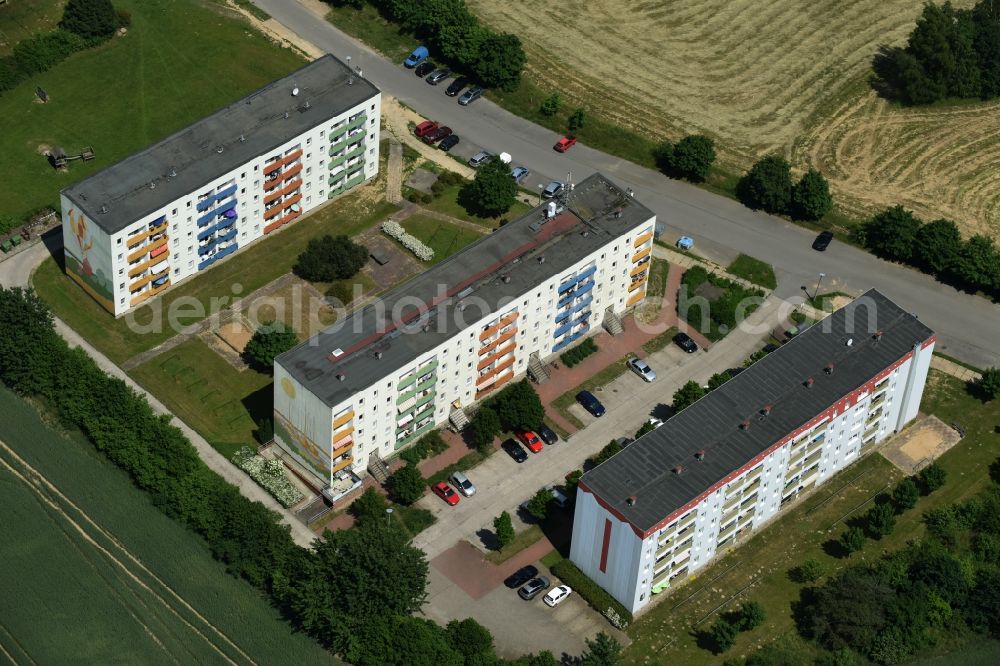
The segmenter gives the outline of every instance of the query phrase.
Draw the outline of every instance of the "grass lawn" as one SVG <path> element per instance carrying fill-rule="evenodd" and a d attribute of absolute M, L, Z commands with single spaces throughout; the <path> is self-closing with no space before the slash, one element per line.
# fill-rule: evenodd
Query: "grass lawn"
<path fill-rule="evenodd" d="M 741 253 L 726 269 L 730 274 L 738 277 L 768 289 L 776 289 L 777 283 L 773 268 L 770 264 Z"/>
<path fill-rule="evenodd" d="M 625 356 L 607 366 L 593 375 L 589 379 L 558 397 L 551 402 L 551 406 L 558 410 L 560 414 L 578 428 L 582 428 L 583 424 L 569 411 L 569 407 L 576 403 L 576 395 L 583 390 L 588 390 L 595 393 L 597 398 L 600 399 L 597 389 L 611 382 L 626 371 L 625 361 L 630 357 Z"/>
<path fill-rule="evenodd" d="M 440 262 L 485 235 L 455 224 L 419 214 L 415 214 L 403 220 L 402 225 L 406 231 L 420 240 L 434 250 L 434 259 L 426 264 L 432 265 Z"/>
<path fill-rule="evenodd" d="M 678 330 L 676 327 L 670 327 L 669 329 L 642 344 L 642 349 L 647 355 L 659 351 L 672 342 L 673 337 L 677 334 Z"/>
<path fill-rule="evenodd" d="M 298 53 L 277 46 L 220 3 L 207 3 L 194 0 L 116 0 L 115 7 L 130 12 L 133 24 L 126 35 L 93 49 L 81 51 L 47 72 L 31 77 L 0 97 L 0 117 L 15 119 L 0 132 L 0 173 L 6 174 L 5 186 L 0 192 L 0 210 L 20 218 L 44 205 L 59 209 L 59 190 L 172 133 L 270 81 L 291 72 L 306 62 Z M 89 163 L 71 162 L 67 173 L 54 171 L 40 153 L 44 146 L 59 145 L 72 154 L 87 146 L 93 147 L 97 158 Z M 15 2 L 0 9 L 0 16 L 25 12 L 27 32 L 34 31 L 35 20 L 43 27 L 52 20 L 53 1 Z M 34 103 L 34 89 L 41 84 L 52 100 L 45 105 Z"/>
<path fill-rule="evenodd" d="M 498 551 L 491 551 L 487 553 L 486 559 L 494 564 L 501 564 L 527 548 L 532 546 L 545 536 L 539 524 L 529 526 L 516 534 L 514 540 L 504 548 Z"/>
<path fill-rule="evenodd" d="M 828 575 L 849 564 L 878 556 L 884 550 L 894 550 L 923 535 L 922 513 L 928 509 L 961 501 L 981 491 L 989 482 L 988 467 L 997 457 L 995 426 L 1000 422 L 1000 400 L 985 405 L 968 395 L 961 381 L 931 370 L 921 410 L 936 415 L 946 423 L 959 422 L 968 429 L 964 440 L 938 459 L 949 475 L 944 488 L 920 500 L 915 508 L 898 517 L 894 533 L 880 541 L 869 541 L 863 551 L 843 560 L 828 555 L 822 544 L 838 537 L 844 529 L 844 520 L 867 510 L 866 502 L 902 478 L 902 473 L 875 452 L 833 477 L 761 532 L 697 574 L 697 578 L 664 599 L 634 623 L 628 631 L 634 642 L 625 652 L 626 662 L 638 664 L 654 658 L 664 663 L 715 664 L 721 660 L 698 646 L 693 631 L 709 628 L 718 612 L 725 612 L 746 600 L 756 600 L 764 606 L 768 619 L 756 630 L 739 634 L 736 645 L 724 656 L 746 655 L 756 647 L 781 638 L 801 650 L 806 663 L 811 663 L 814 646 L 797 638 L 790 607 L 798 598 L 802 585 L 789 580 L 788 570 L 812 557 L 827 567 Z"/>
<path fill-rule="evenodd" d="M 381 53 L 389 60 L 401 62 L 420 44 L 420 40 L 413 36 L 404 32 L 397 26 L 386 21 L 370 3 L 363 3 L 361 10 L 348 7 L 332 7 L 327 15 L 327 20 L 346 33 L 358 39 Z"/>
<path fill-rule="evenodd" d="M 11 55 L 16 44 L 27 37 L 55 29 L 62 16 L 65 0 L 35 0 L 31 2 L 13 2 L 0 7 L 0 58 Z"/>
<path fill-rule="evenodd" d="M 283 620 L 279 611 L 246 582 L 226 574 L 224 566 L 213 558 L 202 540 L 154 508 L 148 495 L 136 489 L 124 472 L 113 466 L 81 436 L 49 427 L 32 406 L 0 387 L 0 488 L 4 527 L 3 566 L 0 570 L 0 595 L 6 600 L 1 643 L 10 663 L 39 664 L 279 663 L 314 664 L 342 663 Z M 34 480 L 45 479 L 51 487 Z"/>
<path fill-rule="evenodd" d="M 665 260 L 657 258 L 652 258 L 647 285 L 647 298 L 651 298 L 662 299 L 665 294 L 670 264 Z"/>
<path fill-rule="evenodd" d="M 384 219 L 397 208 L 393 204 L 365 202 L 360 194 L 353 194 L 333 202 L 303 218 L 271 238 L 265 238 L 202 274 L 197 275 L 123 317 L 114 319 L 67 277 L 53 260 L 46 260 L 36 273 L 33 282 L 35 289 L 61 319 L 114 361 L 119 363 L 172 337 L 178 331 L 167 323 L 174 318 L 180 327 L 193 324 L 230 303 L 236 294 L 246 296 L 289 271 L 310 239 L 325 233 L 355 235 Z M 181 307 L 178 298 L 186 301 L 193 297 L 201 304 L 200 308 Z M 130 326 L 130 321 L 152 331 L 135 333 Z M 163 319 L 161 325 L 155 326 L 157 314 Z M 172 307 L 177 316 L 169 317 Z"/>
<path fill-rule="evenodd" d="M 489 455 L 485 455 L 474 449 L 454 463 L 436 472 L 426 479 L 428 487 L 442 481 L 446 481 L 454 472 L 470 470 L 478 465 L 486 459 Z"/>
<path fill-rule="evenodd" d="M 463 185 L 453 185 L 446 188 L 428 204 L 420 204 L 425 208 L 481 225 L 488 231 L 500 226 L 502 220 L 514 220 L 526 213 L 532 208 L 517 200 L 506 214 L 496 217 L 482 217 L 474 214 L 462 203 L 461 192 Z"/>
<path fill-rule="evenodd" d="M 273 407 L 272 377 L 253 370 L 238 371 L 198 338 L 185 342 L 133 369 L 129 374 L 228 458 L 243 445 L 253 445 L 257 419 L 271 415 Z"/>
<path fill-rule="evenodd" d="M 808 298 L 809 304 L 817 310 L 828 312 L 833 312 L 835 308 L 833 304 L 834 300 L 838 298 L 844 298 L 853 299 L 852 295 L 839 291 L 834 291 L 821 294 L 817 296 Z"/>

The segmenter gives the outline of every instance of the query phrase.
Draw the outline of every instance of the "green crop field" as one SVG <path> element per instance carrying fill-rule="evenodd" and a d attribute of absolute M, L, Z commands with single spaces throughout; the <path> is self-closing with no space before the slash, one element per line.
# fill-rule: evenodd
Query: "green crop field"
<path fill-rule="evenodd" d="M 35 409 L 0 386 L 0 505 L 4 506 L 3 537 L 0 543 L 0 652 L 14 663 L 58 664 L 75 663 L 214 663 L 218 664 L 340 663 L 305 636 L 293 632 L 274 609 L 247 584 L 232 577 L 209 554 L 200 540 L 156 510 L 119 470 L 105 461 L 81 436 L 68 436 L 43 423 Z"/>

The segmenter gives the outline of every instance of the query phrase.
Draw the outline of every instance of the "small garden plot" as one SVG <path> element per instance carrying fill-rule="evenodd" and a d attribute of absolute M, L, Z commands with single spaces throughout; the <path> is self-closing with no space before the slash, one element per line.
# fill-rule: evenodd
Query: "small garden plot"
<path fill-rule="evenodd" d="M 408 233 L 430 248 L 433 253 L 433 258 L 427 263 L 438 263 L 482 237 L 481 233 L 449 222 L 422 215 L 417 214 L 411 216 L 404 221 L 402 226 Z"/>
<path fill-rule="evenodd" d="M 768 289 L 774 289 L 777 285 L 776 279 L 773 268 L 770 264 L 744 254 L 740 254 L 729 266 L 726 270 L 731 274 Z"/>
<path fill-rule="evenodd" d="M 284 465 L 279 459 L 268 459 L 256 454 L 248 447 L 243 447 L 233 457 L 233 462 L 286 508 L 294 505 L 304 499 L 304 495 L 292 484 L 285 474 Z"/>
<path fill-rule="evenodd" d="M 732 281 L 711 273 L 698 265 L 687 270 L 682 278 L 680 293 L 678 299 L 678 315 L 710 340 L 717 341 L 721 339 L 747 316 L 756 310 L 763 301 L 764 291 L 746 288 Z"/>

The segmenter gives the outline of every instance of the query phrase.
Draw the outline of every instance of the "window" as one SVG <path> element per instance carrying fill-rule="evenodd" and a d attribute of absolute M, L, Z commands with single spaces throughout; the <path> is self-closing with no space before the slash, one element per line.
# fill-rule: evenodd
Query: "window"
<path fill-rule="evenodd" d="M 311 145 L 311 138 L 307 136 L 306 145 Z"/>
<path fill-rule="evenodd" d="M 124 273 L 124 269 L 122 268 L 120 269 L 119 270 L 119 275 L 123 275 Z"/>
<path fill-rule="evenodd" d="M 125 287 L 125 283 L 120 283 L 120 289 L 124 289 Z"/>
<path fill-rule="evenodd" d="M 118 256 L 118 259 L 121 260 L 123 259 L 123 255 L 121 252 Z"/>
<path fill-rule="evenodd" d="M 258 171 L 259 167 L 259 165 L 255 165 L 254 167 L 254 171 Z"/>
<path fill-rule="evenodd" d="M 325 136 L 325 131 L 323 130 L 320 131 L 320 136 L 321 138 Z"/>
<path fill-rule="evenodd" d="M 175 207 L 172 211 L 172 215 L 175 216 L 177 215 L 178 211 Z"/>
<path fill-rule="evenodd" d="M 245 194 L 245 188 L 241 188 L 241 194 Z"/>
<path fill-rule="evenodd" d="M 119 245 L 122 244 L 122 240 L 120 237 L 117 241 L 117 242 Z"/>
<path fill-rule="evenodd" d="M 125 300 L 124 298 L 121 298 L 120 301 L 121 304 L 124 304 Z"/>

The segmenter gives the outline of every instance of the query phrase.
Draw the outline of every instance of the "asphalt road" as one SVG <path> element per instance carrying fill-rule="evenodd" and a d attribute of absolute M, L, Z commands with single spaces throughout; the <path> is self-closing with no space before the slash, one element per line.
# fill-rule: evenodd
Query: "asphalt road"
<path fill-rule="evenodd" d="M 397 63 L 390 63 L 297 2 L 285 0 L 253 0 L 295 34 L 342 59 L 348 56 L 375 85 L 423 114 L 449 126 L 462 137 L 463 155 L 471 143 L 512 154 L 514 163 L 526 165 L 533 173 L 524 184 L 529 190 L 552 177 L 563 181 L 571 171 L 576 182 L 597 170 L 606 174 L 621 186 L 633 188 L 637 197 L 656 213 L 668 241 L 682 234 L 694 237 L 698 251 L 723 264 L 742 252 L 774 264 L 780 281 L 778 295 L 788 297 L 805 286 L 813 290 L 820 272 L 825 273 L 823 285 L 857 293 L 874 286 L 919 317 L 939 334 L 938 350 L 980 367 L 1000 365 L 1000 308 L 981 298 L 959 292 L 920 273 L 878 259 L 862 251 L 835 241 L 824 254 L 810 249 L 814 234 L 780 219 L 746 209 L 738 203 L 579 144 L 563 155 L 551 149 L 558 135 L 507 112 L 483 98 L 464 108 L 443 93 L 447 84 L 431 86 Z"/>

